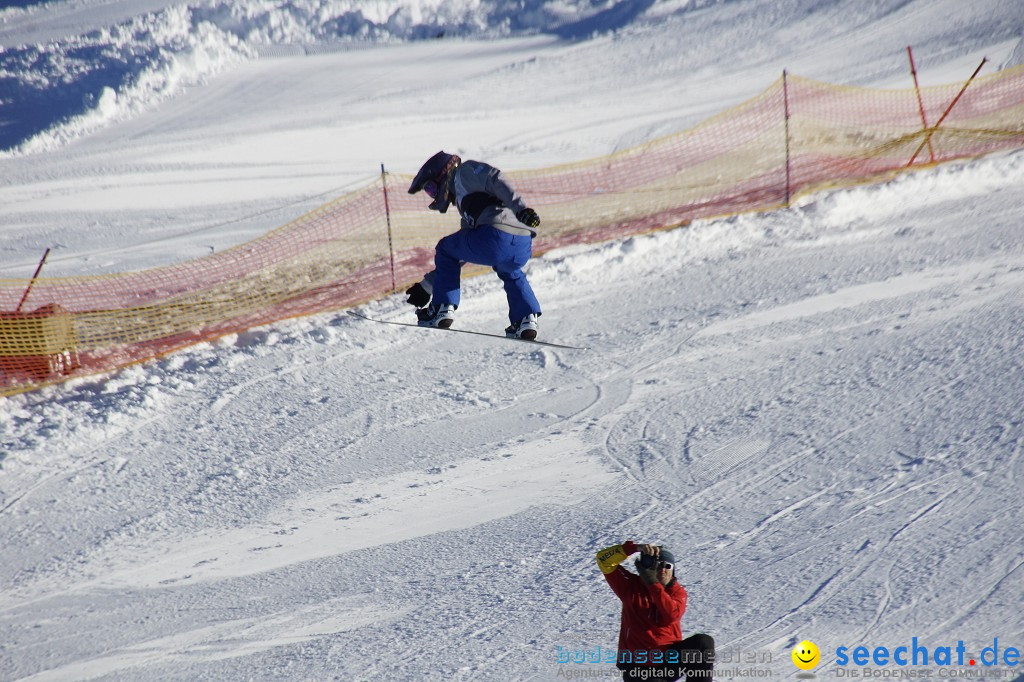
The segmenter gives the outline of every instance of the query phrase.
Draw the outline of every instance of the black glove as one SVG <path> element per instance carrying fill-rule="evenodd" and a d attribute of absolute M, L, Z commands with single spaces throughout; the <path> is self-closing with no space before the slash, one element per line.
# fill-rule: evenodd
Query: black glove
<path fill-rule="evenodd" d="M 540 219 L 536 211 L 531 208 L 525 208 L 517 213 L 515 218 L 528 227 L 535 228 L 540 225 Z"/>
<path fill-rule="evenodd" d="M 407 302 L 415 307 L 420 308 L 427 306 L 431 299 L 431 294 L 423 287 L 421 283 L 417 283 L 404 292 L 408 295 Z"/>

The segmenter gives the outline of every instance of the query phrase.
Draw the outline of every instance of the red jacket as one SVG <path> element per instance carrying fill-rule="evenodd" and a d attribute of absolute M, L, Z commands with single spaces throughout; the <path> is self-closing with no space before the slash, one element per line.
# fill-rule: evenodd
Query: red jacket
<path fill-rule="evenodd" d="M 622 651 L 633 651 L 633 662 L 640 664 L 655 664 L 661 661 L 653 660 L 650 652 L 664 651 L 667 646 L 680 641 L 682 637 L 680 621 L 686 607 L 687 591 L 675 579 L 666 587 L 658 583 L 649 586 L 637 575 L 619 565 L 637 551 L 637 547 L 631 540 L 621 544 L 598 551 L 597 561 L 609 585 L 622 602 L 622 613 L 618 646 L 622 662 Z"/>

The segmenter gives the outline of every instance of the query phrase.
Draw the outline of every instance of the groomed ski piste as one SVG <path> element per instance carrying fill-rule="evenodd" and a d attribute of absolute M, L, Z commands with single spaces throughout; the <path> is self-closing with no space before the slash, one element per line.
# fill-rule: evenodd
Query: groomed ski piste
<path fill-rule="evenodd" d="M 251 330 L 112 374 L 0 400 L 0 679 L 554 680 L 617 674 L 611 665 L 575 661 L 616 644 L 620 607 L 594 564 L 596 550 L 629 539 L 671 547 L 690 597 L 682 631 L 711 633 L 724 655 L 718 676 L 796 676 L 789 651 L 804 638 L 821 647 L 817 678 L 836 677 L 838 647 L 965 646 L 975 657 L 991 646 L 1024 648 L 1024 458 L 1024 153 L 1014 152 L 912 172 L 886 183 L 802 197 L 790 210 L 701 221 L 677 230 L 548 252 L 527 268 L 543 306 L 541 339 L 590 347 L 583 352 L 365 323 L 339 311 Z M 45 247 L 54 247 L 44 276 L 118 272 L 188 260 L 253 238 L 374 175 L 381 162 L 407 173 L 440 148 L 512 170 L 600 156 L 697 123 L 758 92 L 782 72 L 862 86 L 910 88 L 905 46 L 912 43 L 923 84 L 963 81 L 985 55 L 990 70 L 1021 62 L 1023 19 L 1018 2 L 940 0 L 872 3 L 756 0 L 740 2 L 223 2 L 187 8 L 153 0 L 79 0 L 0 10 L 4 149 L 0 162 L 0 273 L 27 278 Z M 485 275 L 466 281 L 456 325 L 499 334 L 507 322 L 501 283 Z M 371 317 L 411 321 L 411 308 L 397 295 L 358 308 Z M 997 669 L 930 664 L 931 678 Z M 43 110 L 60 114 L 38 131 L 24 123 Z M 1020 678 L 1020 666 L 1000 668 L 1001 680 Z"/>

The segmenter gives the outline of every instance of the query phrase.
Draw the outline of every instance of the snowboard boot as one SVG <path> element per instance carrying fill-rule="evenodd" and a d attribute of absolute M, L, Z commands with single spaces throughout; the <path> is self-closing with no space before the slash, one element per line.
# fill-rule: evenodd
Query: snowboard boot
<path fill-rule="evenodd" d="M 505 332 L 507 338 L 518 338 L 528 340 L 536 340 L 538 333 L 538 315 L 531 313 L 523 318 L 518 322 L 513 324 L 506 328 Z"/>
<path fill-rule="evenodd" d="M 425 327 L 434 327 L 445 329 L 450 328 L 454 320 L 454 314 L 455 306 L 448 304 L 444 304 L 437 306 L 433 305 L 415 310 L 418 320 L 418 326 Z"/>

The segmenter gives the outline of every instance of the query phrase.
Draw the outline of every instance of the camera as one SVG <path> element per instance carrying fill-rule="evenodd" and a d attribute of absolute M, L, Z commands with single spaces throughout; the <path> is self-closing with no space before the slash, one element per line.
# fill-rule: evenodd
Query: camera
<path fill-rule="evenodd" d="M 657 557 L 645 553 L 641 553 L 639 560 L 639 566 L 645 569 L 649 569 L 655 566 L 658 561 Z"/>

